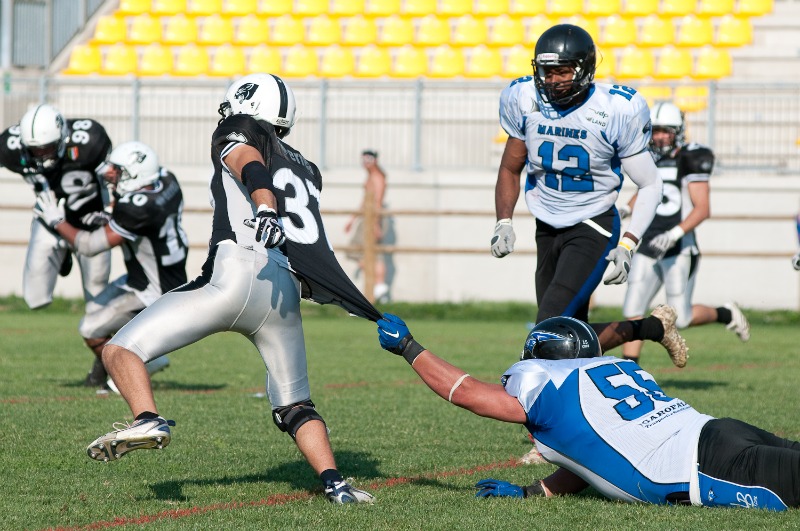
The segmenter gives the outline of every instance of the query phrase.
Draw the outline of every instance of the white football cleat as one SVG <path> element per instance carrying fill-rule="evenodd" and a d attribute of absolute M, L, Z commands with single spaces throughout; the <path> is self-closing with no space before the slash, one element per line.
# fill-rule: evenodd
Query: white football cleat
<path fill-rule="evenodd" d="M 750 326 L 748 321 L 741 310 L 735 302 L 729 302 L 723 306 L 731 311 L 732 319 L 730 323 L 726 325 L 726 329 L 730 330 L 736 333 L 739 338 L 742 342 L 748 341 L 750 337 Z"/>
<path fill-rule="evenodd" d="M 149 375 L 152 375 L 167 368 L 170 364 L 169 358 L 165 355 L 161 356 L 161 357 L 148 361 L 145 365 Z M 106 387 L 114 393 L 116 394 L 120 394 L 118 389 L 113 380 L 109 377 L 106 383 Z"/>
<path fill-rule="evenodd" d="M 175 426 L 174 421 L 159 417 L 155 419 L 143 419 L 130 424 L 117 422 L 113 425 L 115 430 L 98 438 L 87 447 L 87 454 L 92 459 L 105 462 L 119 459 L 129 452 L 138 449 L 162 449 L 170 444 L 171 438 L 170 426 Z"/>
<path fill-rule="evenodd" d="M 361 503 L 374 503 L 375 499 L 372 495 L 364 491 L 354 488 L 345 481 L 335 483 L 333 486 L 325 486 L 325 495 L 330 502 L 336 504 Z"/>

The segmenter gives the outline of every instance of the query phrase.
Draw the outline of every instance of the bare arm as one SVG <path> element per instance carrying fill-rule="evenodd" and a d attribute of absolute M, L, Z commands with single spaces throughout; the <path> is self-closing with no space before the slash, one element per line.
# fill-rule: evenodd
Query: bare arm
<path fill-rule="evenodd" d="M 495 191 L 496 220 L 512 219 L 515 206 L 520 193 L 520 174 L 524 168 L 527 157 L 527 147 L 524 141 L 510 136 L 506 143 L 499 167 Z"/>
<path fill-rule="evenodd" d="M 111 229 L 109 225 L 106 225 L 93 231 L 85 231 L 78 229 L 69 223 L 65 221 L 56 225 L 55 229 L 59 234 L 63 238 L 73 247 L 76 247 L 76 241 L 82 233 L 95 235 L 99 231 L 104 233 L 107 241 L 107 247 L 101 250 L 106 250 L 120 245 L 124 241 L 123 237 Z"/>
<path fill-rule="evenodd" d="M 702 222 L 710 217 L 710 190 L 708 181 L 697 181 L 688 183 L 688 192 L 693 205 L 693 209 L 679 225 L 683 230 L 685 234 L 697 228 Z"/>
<path fill-rule="evenodd" d="M 242 178 L 241 172 L 245 165 L 251 162 L 258 162 L 264 165 L 265 161 L 257 149 L 249 145 L 243 144 L 233 150 L 223 159 L 226 165 L 234 177 L 241 182 Z M 275 210 L 277 209 L 277 202 L 274 195 L 270 190 L 263 188 L 259 188 L 251 193 L 251 198 L 256 205 L 265 205 Z"/>

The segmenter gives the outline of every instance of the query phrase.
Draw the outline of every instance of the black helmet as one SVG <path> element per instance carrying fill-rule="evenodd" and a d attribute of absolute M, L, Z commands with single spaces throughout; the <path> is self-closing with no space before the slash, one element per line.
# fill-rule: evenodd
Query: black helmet
<path fill-rule="evenodd" d="M 559 105 L 567 105 L 587 90 L 594 77 L 596 66 L 596 49 L 592 38 L 587 31 L 577 26 L 569 24 L 560 24 L 550 28 L 543 33 L 538 40 L 535 47 L 535 56 L 532 62 L 535 84 L 543 99 L 549 103 Z M 570 66 L 576 69 L 572 82 L 550 83 L 545 83 L 545 67 Z M 566 83 L 571 83 L 571 88 L 563 92 L 554 89 L 564 88 Z"/>
<path fill-rule="evenodd" d="M 582 321 L 569 317 L 558 316 L 546 319 L 535 326 L 527 337 L 522 354 L 520 359 L 544 359 L 553 360 L 597 357 L 603 353 L 597 335 L 589 325 Z"/>

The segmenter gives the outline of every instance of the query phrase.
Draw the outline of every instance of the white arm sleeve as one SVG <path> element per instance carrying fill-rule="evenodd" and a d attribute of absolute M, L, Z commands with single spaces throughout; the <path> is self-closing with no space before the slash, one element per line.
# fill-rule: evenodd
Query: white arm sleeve
<path fill-rule="evenodd" d="M 663 184 L 656 166 L 649 151 L 645 150 L 635 155 L 622 159 L 622 166 L 624 171 L 638 187 L 636 202 L 627 231 L 635 236 L 639 240 L 654 218 L 656 210 L 662 200 Z"/>
<path fill-rule="evenodd" d="M 86 256 L 93 256 L 112 248 L 106 235 L 104 226 L 92 231 L 79 231 L 75 239 L 74 246 L 75 251 L 80 254 Z"/>

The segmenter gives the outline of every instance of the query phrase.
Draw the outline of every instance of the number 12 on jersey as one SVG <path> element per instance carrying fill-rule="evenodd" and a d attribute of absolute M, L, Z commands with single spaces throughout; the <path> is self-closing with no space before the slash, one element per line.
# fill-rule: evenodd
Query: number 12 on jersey
<path fill-rule="evenodd" d="M 589 154 L 583 146 L 578 144 L 569 144 L 561 147 L 556 156 L 558 161 L 562 161 L 572 164 L 559 170 L 554 168 L 554 156 L 555 146 L 552 141 L 545 141 L 540 145 L 537 153 L 541 160 L 541 164 L 545 172 L 545 185 L 549 188 L 566 192 L 585 192 L 594 190 L 594 184 L 590 169 L 590 161 Z"/>

